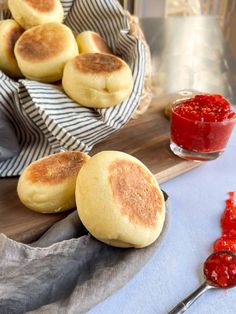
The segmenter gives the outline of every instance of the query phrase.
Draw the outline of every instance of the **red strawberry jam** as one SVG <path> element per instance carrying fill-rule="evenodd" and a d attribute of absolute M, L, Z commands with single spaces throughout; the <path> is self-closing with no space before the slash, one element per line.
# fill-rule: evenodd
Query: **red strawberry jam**
<path fill-rule="evenodd" d="M 226 206 L 223 214 L 221 218 L 222 236 L 214 242 L 214 251 L 223 250 L 229 250 L 236 253 L 236 210 L 235 197 L 236 193 L 234 192 L 229 192 L 229 197 L 226 201 Z"/>
<path fill-rule="evenodd" d="M 227 288 L 235 285 L 236 283 L 236 255 L 233 253 L 225 251 L 221 251 L 211 254 L 208 259 L 205 261 L 204 266 L 204 273 L 207 279 L 215 285 L 219 287 Z"/>
<path fill-rule="evenodd" d="M 223 151 L 226 145 L 231 133 L 236 120 L 236 113 L 232 111 L 231 107 L 228 101 L 224 99 L 221 95 L 210 95 L 206 94 L 204 95 L 196 95 L 195 97 L 177 102 L 175 106 L 172 107 L 171 124 L 171 141 L 177 146 L 190 151 L 204 153 L 210 153 Z"/>
<path fill-rule="evenodd" d="M 214 251 L 227 250 L 231 251 L 236 253 L 236 238 L 227 237 L 229 236 L 227 235 L 222 235 L 222 237 L 215 241 L 214 246 Z"/>

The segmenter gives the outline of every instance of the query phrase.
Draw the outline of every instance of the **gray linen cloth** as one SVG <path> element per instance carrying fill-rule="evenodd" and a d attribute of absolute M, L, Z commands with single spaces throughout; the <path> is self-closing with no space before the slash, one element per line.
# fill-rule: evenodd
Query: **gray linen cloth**
<path fill-rule="evenodd" d="M 11 158 L 19 153 L 20 148 L 12 124 L 5 114 L 1 108 L 1 104 L 0 106 L 0 162 L 8 159 Z"/>
<path fill-rule="evenodd" d="M 149 247 L 142 249 L 124 249 L 112 247 L 98 241 L 86 232 L 75 211 L 52 227 L 37 241 L 29 245 L 22 244 L 12 240 L 1 234 L 0 239 L 0 314 L 41 313 L 49 313 L 72 314 L 84 313 L 97 303 L 103 300 L 125 284 L 141 269 L 154 253 L 161 243 L 167 229 L 168 220 L 166 215 L 165 225 L 161 234 L 157 241 Z"/>

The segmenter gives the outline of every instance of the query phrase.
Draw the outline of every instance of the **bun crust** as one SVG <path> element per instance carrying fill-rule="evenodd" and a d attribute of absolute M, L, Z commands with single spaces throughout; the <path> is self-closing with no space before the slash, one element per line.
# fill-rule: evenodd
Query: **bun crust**
<path fill-rule="evenodd" d="M 103 242 L 114 246 L 123 247 L 133 247 L 140 248 L 151 244 L 157 239 L 163 227 L 165 216 L 165 207 L 163 195 L 154 177 L 144 164 L 135 158 L 127 154 L 113 151 L 104 151 L 93 156 L 83 167 L 77 177 L 76 190 L 76 200 L 77 208 L 80 218 L 87 229 L 93 236 Z"/>
<path fill-rule="evenodd" d="M 26 31 L 18 40 L 15 47 L 15 54 L 20 68 L 22 72 L 27 78 L 44 82 L 53 82 L 61 79 L 65 63 L 78 54 L 78 50 L 75 39 L 71 30 L 67 26 L 57 23 L 49 23 L 43 25 L 37 26 Z"/>
<path fill-rule="evenodd" d="M 61 4 L 60 0 L 8 0 L 8 5 L 13 17 L 24 29 L 28 29 L 35 26 L 51 22 L 55 22 L 62 23 L 64 14 L 63 8 Z"/>
<path fill-rule="evenodd" d="M 0 57 L 0 69 L 8 75 L 12 77 L 20 77 L 23 75 L 22 74 L 17 63 L 14 53 L 14 47 L 16 42 L 23 32 L 24 31 L 14 20 L 8 19 L 0 22 Z"/>
<path fill-rule="evenodd" d="M 87 73 L 97 74 L 101 73 L 108 74 L 112 73 L 112 72 L 121 70 L 121 68 L 125 66 L 124 62 L 120 59 L 114 56 L 107 54 L 94 53 L 90 53 L 85 55 L 80 55 L 80 56 L 74 59 L 74 63 L 77 70 L 86 74 Z"/>
<path fill-rule="evenodd" d="M 17 54 L 26 60 L 32 62 L 36 62 L 49 59 L 54 57 L 61 53 L 66 48 L 66 44 L 64 41 L 65 33 L 60 24 L 45 24 L 47 25 L 37 27 L 25 32 L 25 33 L 20 40 L 17 47 Z M 48 36 L 44 35 L 49 32 Z"/>
<path fill-rule="evenodd" d="M 48 12 L 53 12 L 56 8 L 56 1 L 54 0 L 24 0 L 25 3 L 30 7 L 36 11 L 37 11 L 41 13 Z"/>
<path fill-rule="evenodd" d="M 153 185 L 153 176 L 142 167 L 140 165 L 129 160 L 122 159 L 120 160 L 114 160 L 109 167 L 109 184 L 115 201 L 119 207 L 122 215 L 127 215 L 130 222 L 140 225 L 150 227 L 154 226 L 156 223 L 156 210 L 161 207 L 160 204 L 161 199 L 155 185 Z"/>
<path fill-rule="evenodd" d="M 84 31 L 77 36 L 76 39 L 80 53 L 111 53 L 111 51 L 110 49 L 103 38 L 97 33 L 92 31 Z"/>
<path fill-rule="evenodd" d="M 52 213 L 61 212 L 75 207 L 75 187 L 77 175 L 84 163 L 85 163 L 89 160 L 89 156 L 80 152 L 63 152 L 42 158 L 34 162 L 24 170 L 19 179 L 17 189 L 18 195 L 22 203 L 28 208 L 41 213 Z"/>
<path fill-rule="evenodd" d="M 121 59 L 111 54 L 95 53 L 85 53 L 87 54 L 82 54 L 71 60 L 65 65 L 62 82 L 63 87 L 68 96 L 80 104 L 88 107 L 99 108 L 104 108 L 116 105 L 126 99 L 132 91 L 133 85 L 132 73 L 128 65 Z"/>

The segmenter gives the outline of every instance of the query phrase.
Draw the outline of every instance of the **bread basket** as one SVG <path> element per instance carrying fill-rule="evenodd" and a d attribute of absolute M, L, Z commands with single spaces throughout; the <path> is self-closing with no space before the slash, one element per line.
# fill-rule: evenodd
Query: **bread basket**
<path fill-rule="evenodd" d="M 0 71 L 0 106 L 12 125 L 14 129 L 20 148 L 19 154 L 10 159 L 0 162 L 0 177 L 18 176 L 26 166 L 33 161 L 44 156 L 63 150 L 77 150 L 89 152 L 93 146 L 124 126 L 131 118 L 135 118 L 144 113 L 151 101 L 151 61 L 149 48 L 138 24 L 138 20 L 123 9 L 116 0 L 62 0 L 65 16 L 64 23 L 77 33 L 86 30 L 92 30 L 99 33 L 105 39 L 112 50 L 130 65 L 134 81 L 134 88 L 129 98 L 120 104 L 111 108 L 95 110 L 78 105 L 65 95 L 59 84 L 47 84 L 25 79 L 15 81 Z M 10 18 L 10 14 L 7 9 L 1 10 L 5 6 L 5 1 L 0 1 L 0 19 Z"/>

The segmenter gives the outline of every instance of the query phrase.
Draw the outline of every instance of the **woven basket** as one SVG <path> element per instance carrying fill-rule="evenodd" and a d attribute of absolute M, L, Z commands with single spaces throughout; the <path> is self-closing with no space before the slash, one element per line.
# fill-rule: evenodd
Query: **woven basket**
<path fill-rule="evenodd" d="M 151 55 L 149 47 L 145 39 L 144 33 L 143 32 L 139 24 L 139 20 L 136 16 L 132 16 L 128 11 L 126 11 L 130 24 L 130 35 L 132 35 L 141 41 L 142 41 L 145 46 L 147 59 L 146 60 L 146 70 L 144 82 L 144 86 L 142 94 L 140 98 L 140 102 L 138 107 L 136 111 L 133 115 L 132 118 L 137 118 L 145 112 L 149 106 L 152 98 L 151 83 Z M 5 10 L 8 8 L 7 1 L 8 0 L 0 0 L 0 12 L 1 10 Z"/>
<path fill-rule="evenodd" d="M 151 102 L 152 98 L 152 92 L 151 83 L 152 85 L 151 76 L 152 73 L 151 68 L 151 56 L 150 49 L 145 39 L 144 33 L 143 32 L 139 24 L 139 20 L 136 16 L 132 16 L 127 12 L 128 18 L 129 16 L 130 26 L 130 31 L 131 35 L 132 35 L 138 39 L 143 42 L 144 46 L 145 46 L 147 59 L 146 60 L 146 70 L 143 89 L 142 94 L 140 98 L 140 102 L 138 107 L 136 111 L 133 115 L 132 118 L 137 118 L 145 112 L 149 106 Z"/>

